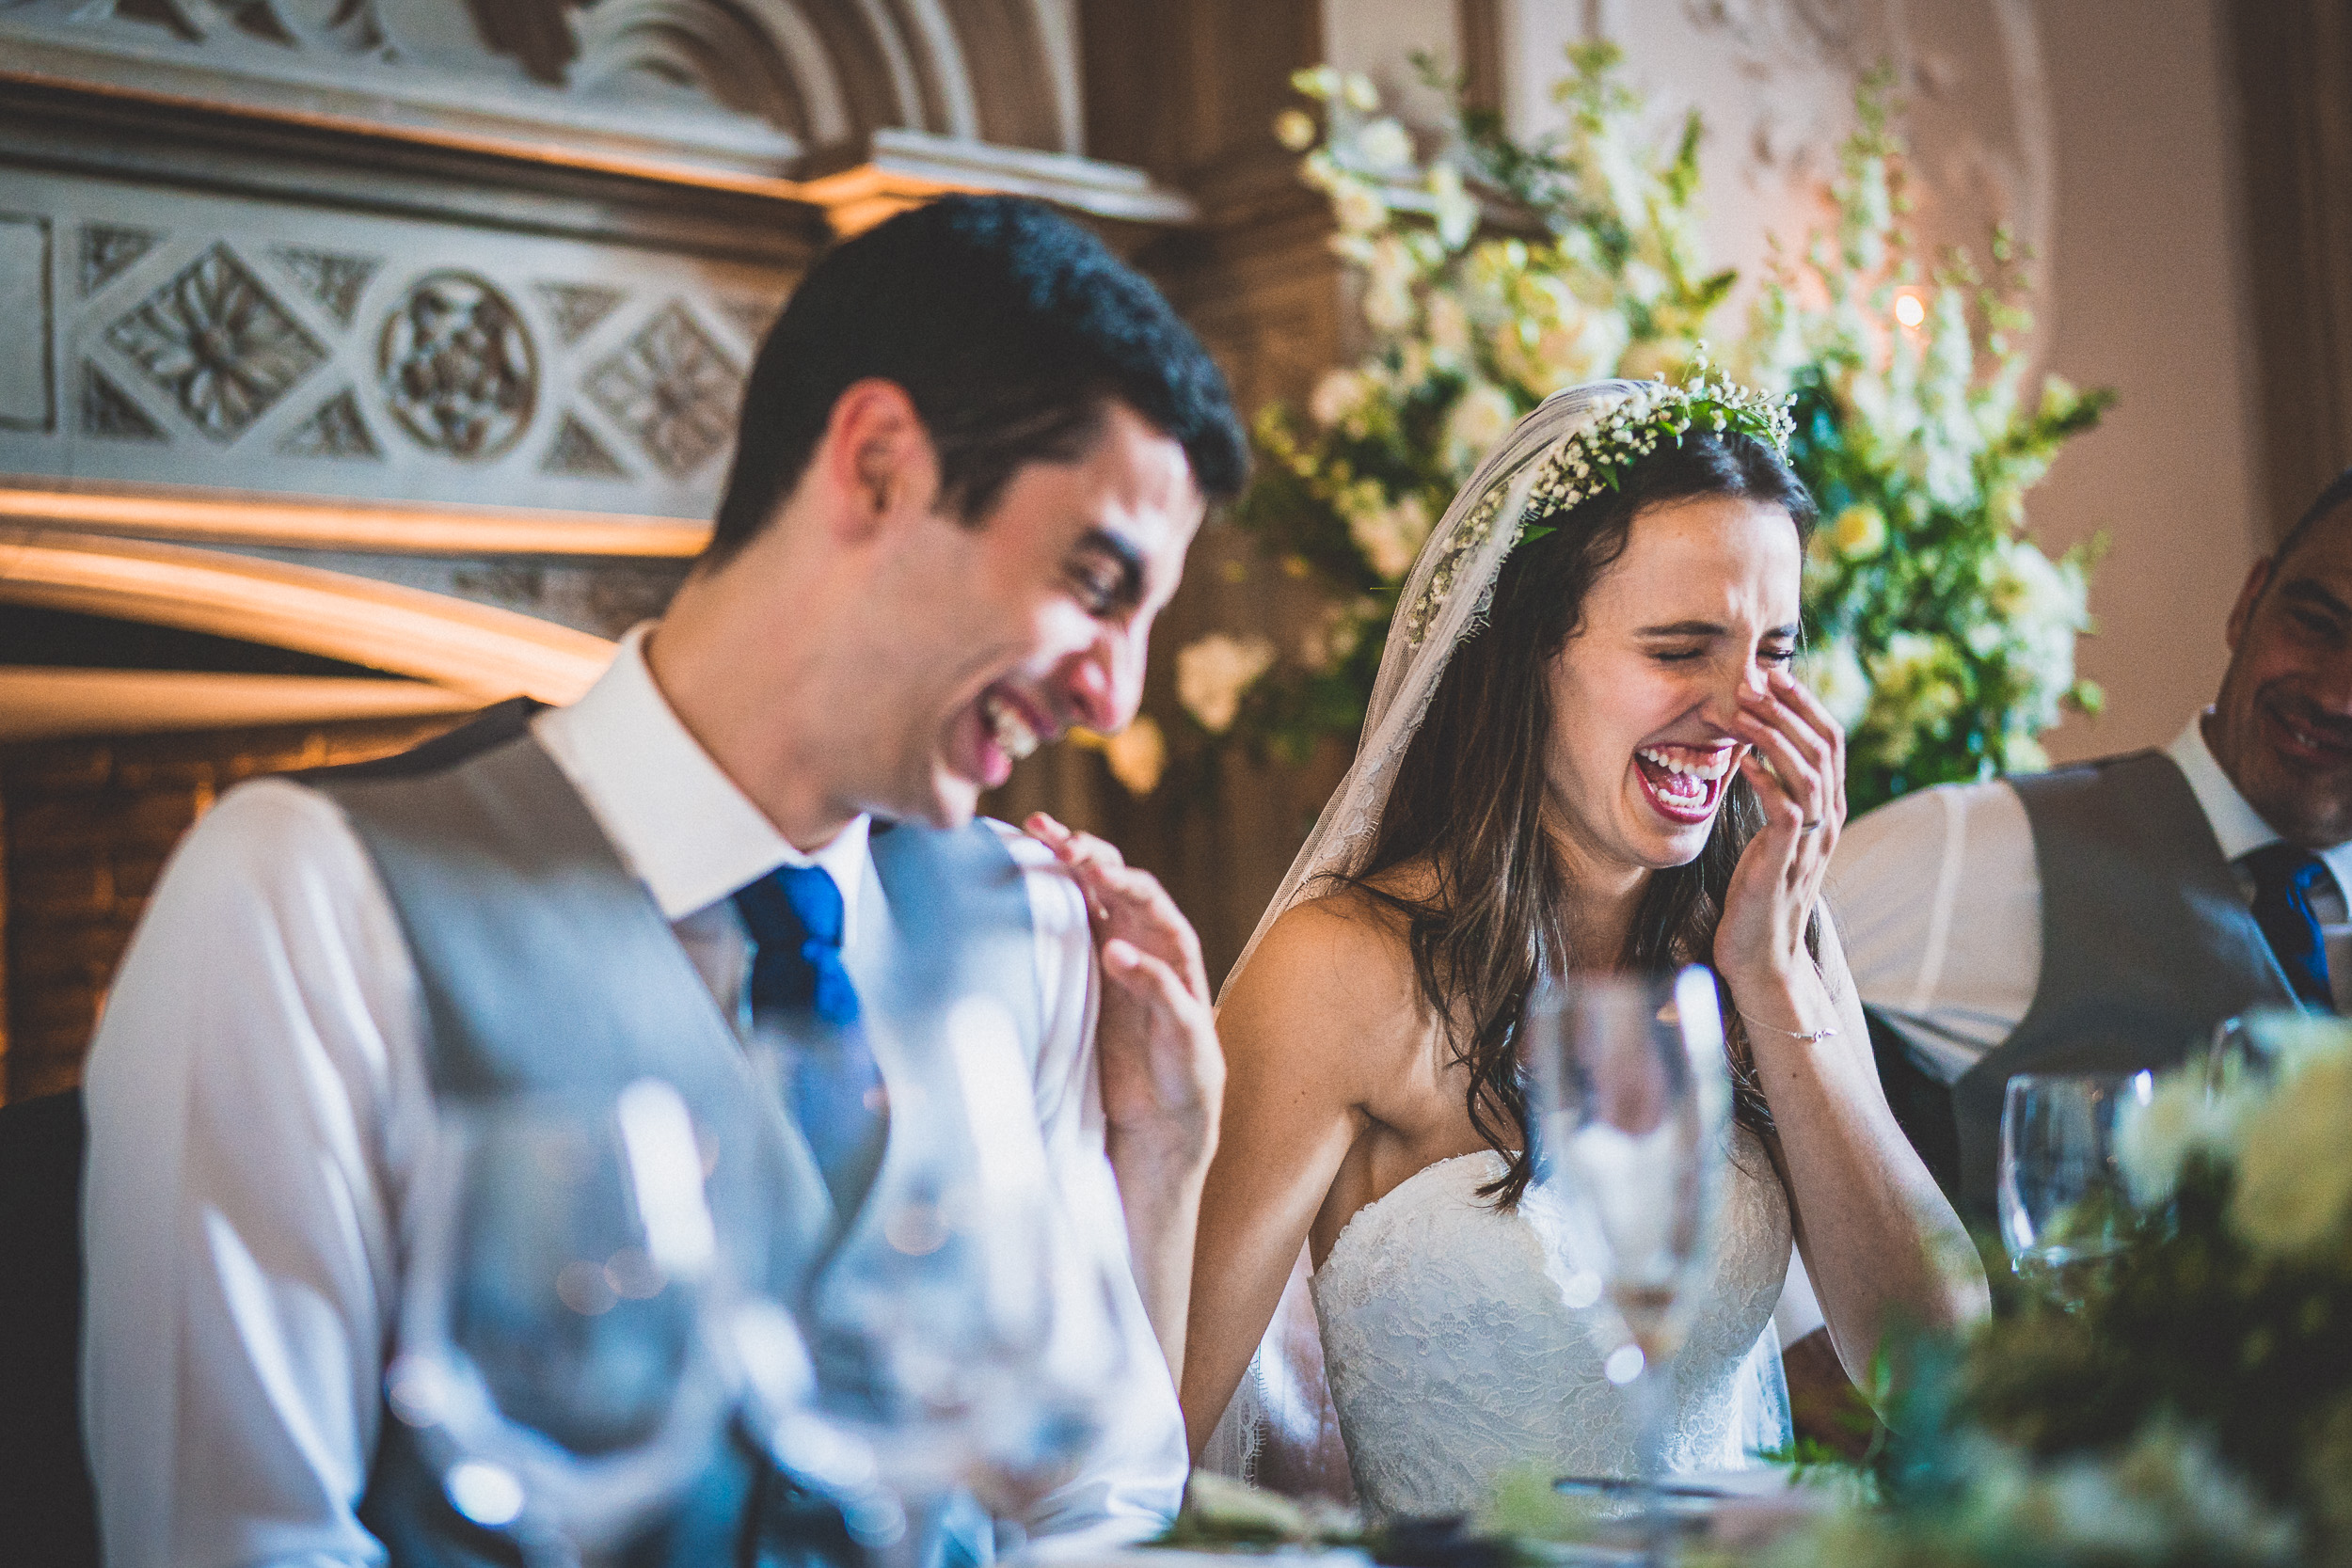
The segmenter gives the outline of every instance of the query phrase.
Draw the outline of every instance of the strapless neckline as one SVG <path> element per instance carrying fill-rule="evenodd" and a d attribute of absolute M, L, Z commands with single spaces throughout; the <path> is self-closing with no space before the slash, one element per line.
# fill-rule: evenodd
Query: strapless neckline
<path fill-rule="evenodd" d="M 1502 1471 L 1532 1464 L 1561 1473 L 1631 1476 L 1637 1468 L 1629 1400 L 1602 1371 L 1605 1350 L 1593 1316 L 1565 1307 L 1545 1260 L 1562 1243 L 1565 1216 L 1554 1196 L 1534 1187 L 1515 1211 L 1501 1212 L 1476 1192 L 1507 1169 L 1503 1155 L 1480 1150 L 1428 1164 L 1352 1215 L 1309 1282 L 1320 1322 L 1330 1388 L 1360 1499 L 1377 1515 L 1454 1513 L 1476 1508 Z M 1790 1252 L 1787 1199 L 1758 1141 L 1738 1131 L 1722 1220 L 1687 1341 L 1673 1364 L 1668 1465 L 1681 1471 L 1739 1468 L 1788 1436 L 1786 1394 L 1771 1319 Z"/>

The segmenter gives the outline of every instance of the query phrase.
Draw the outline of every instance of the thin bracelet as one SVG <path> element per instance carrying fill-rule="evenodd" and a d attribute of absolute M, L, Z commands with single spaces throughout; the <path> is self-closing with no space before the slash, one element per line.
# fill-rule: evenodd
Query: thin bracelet
<path fill-rule="evenodd" d="M 1808 1032 L 1792 1031 L 1757 1021 L 1741 1012 L 1736 1015 L 1744 1022 L 1754 1027 L 1759 1027 L 1805 1043 L 1816 1043 L 1837 1036 L 1840 1030 L 1833 1026 Z"/>

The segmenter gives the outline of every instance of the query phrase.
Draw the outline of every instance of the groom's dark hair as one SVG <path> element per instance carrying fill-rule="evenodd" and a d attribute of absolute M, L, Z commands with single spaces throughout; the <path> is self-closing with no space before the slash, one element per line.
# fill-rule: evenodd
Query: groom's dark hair
<path fill-rule="evenodd" d="M 973 524 L 985 520 L 1010 477 L 1025 463 L 1075 461 L 1092 448 L 1113 402 L 1123 404 L 1183 446 L 1200 494 L 1212 503 L 1237 496 L 1247 472 L 1247 445 L 1220 371 L 1158 291 L 1081 227 L 1033 201 L 997 197 L 946 197 L 896 216 L 829 251 L 801 284 L 768 335 L 746 384 L 737 452 L 704 562 L 723 562 L 766 525 L 806 470 L 840 395 L 856 381 L 879 377 L 904 388 L 930 436 L 939 462 L 943 503 Z"/>

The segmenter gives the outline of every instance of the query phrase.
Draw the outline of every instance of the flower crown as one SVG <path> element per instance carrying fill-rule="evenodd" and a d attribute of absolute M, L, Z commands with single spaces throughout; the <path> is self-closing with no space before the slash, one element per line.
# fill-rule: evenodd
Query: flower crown
<path fill-rule="evenodd" d="M 1661 440 L 1670 436 L 1677 445 L 1694 427 L 1704 434 L 1738 433 L 1770 444 L 1785 462 L 1795 421 L 1788 409 L 1794 397 L 1780 398 L 1733 383 L 1711 369 L 1702 343 L 1697 352 L 1691 380 L 1684 386 L 1647 381 L 1600 417 L 1578 428 L 1541 458 L 1511 548 L 1553 531 L 1538 520 L 1559 515 L 1604 490 L 1618 490 L 1628 470 L 1656 451 Z M 1509 484 L 1496 483 L 1443 548 L 1425 590 L 1398 615 L 1408 647 L 1418 647 L 1426 636 L 1461 567 L 1490 535 Z M 1490 579 L 1464 635 L 1483 625 L 1493 584 Z"/>

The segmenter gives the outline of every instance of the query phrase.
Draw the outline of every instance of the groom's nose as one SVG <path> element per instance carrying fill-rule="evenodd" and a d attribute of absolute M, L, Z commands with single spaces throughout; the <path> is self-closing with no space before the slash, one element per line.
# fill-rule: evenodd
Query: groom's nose
<path fill-rule="evenodd" d="M 1062 693 L 1075 721 L 1100 733 L 1109 734 L 1124 726 L 1140 705 L 1148 641 L 1148 625 L 1103 625 L 1094 641 L 1067 666 Z"/>

